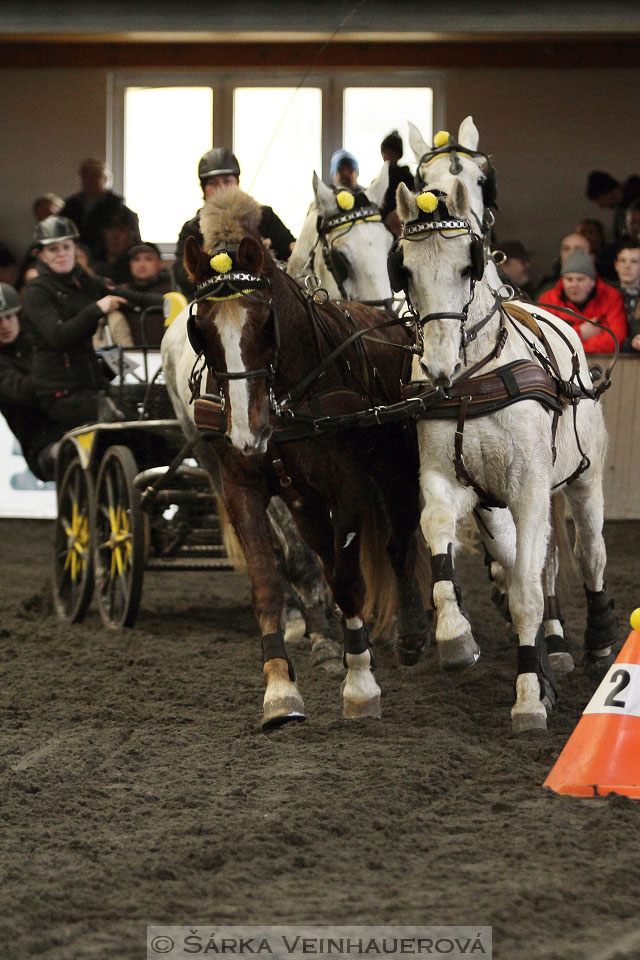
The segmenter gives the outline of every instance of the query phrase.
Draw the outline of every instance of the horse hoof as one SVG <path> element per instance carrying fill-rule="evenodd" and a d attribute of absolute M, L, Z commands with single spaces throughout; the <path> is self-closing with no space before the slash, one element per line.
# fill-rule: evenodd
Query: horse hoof
<path fill-rule="evenodd" d="M 438 641 L 439 662 L 442 669 L 452 671 L 461 670 L 475 665 L 480 656 L 480 650 L 472 635 L 468 633 L 455 638 Z"/>
<path fill-rule="evenodd" d="M 547 730 L 547 712 L 543 705 L 541 712 L 528 710 L 520 712 L 512 710 L 511 718 L 512 720 L 512 733 L 519 734 L 534 730 Z"/>
<path fill-rule="evenodd" d="M 262 725 L 262 730 L 266 732 L 276 729 L 290 722 L 300 722 L 305 720 L 306 718 L 302 701 L 294 698 L 281 698 L 264 705 Z"/>
<path fill-rule="evenodd" d="M 584 668 L 587 673 L 596 676 L 604 676 L 615 659 L 615 654 L 612 647 L 610 646 L 596 651 L 591 651 L 587 652 L 584 663 Z"/>
<path fill-rule="evenodd" d="M 548 659 L 554 675 L 558 676 L 567 674 L 573 671 L 575 665 L 572 655 L 568 652 L 548 653 Z"/>
<path fill-rule="evenodd" d="M 425 654 L 429 646 L 429 639 L 412 637 L 397 637 L 395 644 L 395 649 L 399 664 L 406 666 L 414 666 Z"/>
<path fill-rule="evenodd" d="M 381 719 L 381 698 L 378 696 L 365 701 L 353 700 L 343 700 L 343 717 L 346 719 L 362 719 L 366 718 Z"/>
<path fill-rule="evenodd" d="M 343 662 L 343 655 L 342 645 L 329 638 L 321 638 L 314 642 L 314 639 L 312 635 L 312 646 L 310 658 L 310 663 L 313 668 L 320 667 L 327 672 L 333 674 L 344 675 L 345 669 Z"/>

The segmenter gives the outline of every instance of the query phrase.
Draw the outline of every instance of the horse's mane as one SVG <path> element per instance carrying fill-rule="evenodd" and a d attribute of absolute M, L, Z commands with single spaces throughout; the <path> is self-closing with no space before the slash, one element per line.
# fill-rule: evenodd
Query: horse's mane
<path fill-rule="evenodd" d="M 219 242 L 239 243 L 248 233 L 258 237 L 258 227 L 262 214 L 262 208 L 253 198 L 236 187 L 221 190 L 206 200 L 200 214 L 200 225 L 206 250 L 212 250 Z"/>

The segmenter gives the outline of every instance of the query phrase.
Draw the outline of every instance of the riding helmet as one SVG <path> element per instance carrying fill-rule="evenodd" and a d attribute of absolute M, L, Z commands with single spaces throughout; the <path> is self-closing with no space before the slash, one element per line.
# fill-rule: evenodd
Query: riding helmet
<path fill-rule="evenodd" d="M 238 161 L 236 157 L 230 149 L 223 147 L 215 147 L 203 155 L 200 160 L 198 166 L 198 175 L 202 185 L 210 177 L 221 175 L 232 175 L 238 178 L 240 177 L 240 169 Z"/>
<path fill-rule="evenodd" d="M 45 246 L 52 243 L 68 239 L 79 240 L 79 233 L 73 221 L 67 218 L 59 216 L 52 215 L 39 222 L 36 226 L 32 240 L 32 246 Z"/>
<path fill-rule="evenodd" d="M 0 286 L 0 318 L 12 314 L 17 313 L 21 310 L 22 306 L 18 292 L 10 285 L 1 281 Z"/>

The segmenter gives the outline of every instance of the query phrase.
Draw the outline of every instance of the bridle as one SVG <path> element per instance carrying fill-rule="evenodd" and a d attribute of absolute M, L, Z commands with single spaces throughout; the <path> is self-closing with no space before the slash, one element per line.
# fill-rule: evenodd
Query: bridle
<path fill-rule="evenodd" d="M 270 406 L 276 414 L 280 412 L 280 405 L 275 397 L 274 380 L 280 357 L 280 325 L 269 276 L 232 269 L 201 282 L 196 288 L 196 295 L 190 305 L 187 323 L 187 331 L 190 342 L 197 355 L 189 380 L 193 400 L 199 388 L 202 370 L 195 372 L 200 358 L 204 355 L 205 365 L 215 383 L 220 397 L 222 410 L 226 410 L 226 403 L 221 384 L 232 380 L 251 379 L 265 379 L 268 384 Z M 206 343 L 201 332 L 196 326 L 195 319 L 198 303 L 204 301 L 227 301 L 242 297 L 269 309 L 269 315 L 273 318 L 274 332 L 274 344 L 271 358 L 265 367 L 242 371 L 228 371 L 216 370 L 208 361 L 206 354 Z M 256 291 L 266 288 L 270 291 L 268 300 L 256 295 Z"/>
<path fill-rule="evenodd" d="M 420 170 L 423 165 L 427 165 L 437 158 L 449 156 L 449 172 L 456 177 L 462 172 L 462 166 L 459 158 L 460 154 L 474 160 L 482 158 L 486 165 L 486 171 L 481 185 L 486 217 L 491 208 L 498 209 L 497 198 L 496 172 L 489 156 L 481 152 L 465 147 L 451 139 L 441 147 L 434 147 L 423 155 L 418 162 L 416 176 L 416 189 L 429 189 L 428 184 L 420 175 Z"/>
<path fill-rule="evenodd" d="M 471 237 L 471 262 L 468 269 L 469 283 L 469 296 L 460 312 L 444 311 L 431 312 L 423 316 L 415 314 L 415 323 L 420 352 L 422 352 L 425 325 L 435 320 L 450 319 L 460 321 L 460 344 L 459 353 L 466 365 L 466 347 L 476 340 L 479 332 L 486 326 L 500 308 L 503 298 L 494 292 L 494 304 L 490 311 L 480 320 L 471 327 L 467 328 L 469 309 L 475 296 L 477 282 L 482 279 L 486 261 L 486 237 L 481 219 L 471 210 L 471 214 L 478 224 L 479 232 L 475 232 L 469 219 L 451 217 L 445 205 L 444 195 L 433 195 L 439 202 L 433 213 L 421 213 L 417 219 L 404 225 L 400 240 L 411 242 L 422 242 L 435 232 L 445 239 L 453 239 L 465 234 Z"/>
<path fill-rule="evenodd" d="M 318 237 L 309 257 L 309 268 L 313 274 L 316 248 L 320 243 L 324 264 L 335 282 L 342 299 L 349 300 L 344 286 L 349 270 L 349 263 L 343 252 L 334 248 L 334 243 L 330 236 L 340 229 L 340 236 L 344 236 L 358 223 L 381 223 L 382 219 L 380 208 L 369 201 L 364 191 L 354 192 L 345 188 L 339 189 L 333 187 L 335 195 L 346 194 L 354 198 L 353 209 L 343 211 L 330 217 L 318 216 L 316 227 Z M 393 298 L 372 300 L 358 300 L 367 305 L 389 309 Z"/>

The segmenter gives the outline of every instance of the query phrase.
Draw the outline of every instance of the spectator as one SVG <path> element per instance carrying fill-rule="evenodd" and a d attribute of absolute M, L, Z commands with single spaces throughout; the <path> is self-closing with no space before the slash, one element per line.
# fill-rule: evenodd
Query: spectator
<path fill-rule="evenodd" d="M 615 264 L 617 275 L 619 279 L 619 287 L 624 299 L 628 330 L 628 334 L 621 346 L 622 351 L 631 353 L 640 352 L 640 243 L 630 240 L 621 242 Z"/>
<path fill-rule="evenodd" d="M 164 294 L 174 289 L 174 284 L 170 271 L 162 267 L 161 252 L 154 243 L 142 242 L 132 246 L 128 252 L 130 279 L 126 287 L 142 293 L 154 295 L 157 299 L 156 307 L 164 307 Z M 159 347 L 164 331 L 164 317 L 161 311 L 153 310 L 146 315 L 137 307 L 129 307 L 124 311 L 129 321 L 135 345 L 142 345 Z"/>
<path fill-rule="evenodd" d="M 498 244 L 498 251 L 502 251 L 506 256 L 506 260 L 498 264 L 498 273 L 505 282 L 513 287 L 517 295 L 529 300 L 533 298 L 533 291 L 531 287 L 531 265 L 532 255 L 519 240 L 507 240 Z"/>
<path fill-rule="evenodd" d="M 130 279 L 128 251 L 135 241 L 139 241 L 137 219 L 133 213 L 124 204 L 120 204 L 112 213 L 101 228 L 103 257 L 93 260 L 92 269 L 99 276 L 107 278 L 117 284 L 128 283 Z"/>
<path fill-rule="evenodd" d="M 408 166 L 398 166 L 404 151 L 403 142 L 397 130 L 394 130 L 382 140 L 380 149 L 383 160 L 389 164 L 389 186 L 385 195 L 381 211 L 383 221 L 389 230 L 396 236 L 400 235 L 402 226 L 396 211 L 396 193 L 399 182 L 403 182 L 412 192 L 414 187 L 414 178 Z"/>
<path fill-rule="evenodd" d="M 560 246 L 559 255 L 553 263 L 549 273 L 542 278 L 536 292 L 537 297 L 555 285 L 559 277 L 562 264 L 568 255 L 577 250 L 582 250 L 590 254 L 591 250 L 589 240 L 583 235 L 573 231 L 562 238 Z"/>
<path fill-rule="evenodd" d="M 63 436 L 64 429 L 49 417 L 37 400 L 32 372 L 32 350 L 30 340 L 21 328 L 19 315 L 22 307 L 17 291 L 8 284 L 0 283 L 0 411 L 20 445 L 29 469 L 42 481 L 53 479 L 55 443 Z"/>
<path fill-rule="evenodd" d="M 77 226 L 81 240 L 90 248 L 93 259 L 104 260 L 104 245 L 101 227 L 124 205 L 123 197 L 109 189 L 111 174 L 104 161 L 93 158 L 86 158 L 80 165 L 79 170 L 82 186 L 82 190 L 66 199 L 61 216 L 72 220 Z M 135 225 L 135 239 L 140 239 L 139 227 L 137 214 L 125 207 L 131 215 Z"/>
<path fill-rule="evenodd" d="M 33 243 L 39 248 L 38 277 L 27 284 L 25 292 L 25 307 L 33 338 L 33 372 L 36 395 L 45 406 L 53 420 L 67 429 L 97 420 L 100 397 L 108 391 L 109 377 L 93 349 L 92 337 L 109 316 L 130 302 L 144 306 L 149 302 L 145 295 L 110 286 L 101 278 L 91 276 L 76 264 L 75 241 L 78 235 L 75 225 L 66 217 L 49 217 L 36 226 Z M 102 410 L 100 419 L 107 419 Z"/>
<path fill-rule="evenodd" d="M 614 353 L 614 342 L 610 334 L 588 321 L 592 320 L 609 328 L 621 344 L 627 333 L 627 325 L 622 294 L 597 276 L 592 257 L 584 251 L 576 250 L 564 259 L 560 279 L 552 289 L 546 291 L 538 301 L 542 306 L 546 306 L 559 317 L 567 322 L 577 331 L 587 353 Z M 585 319 L 573 317 L 562 310 L 555 310 L 556 305 L 581 314 Z"/>
<path fill-rule="evenodd" d="M 586 196 L 601 208 L 614 210 L 613 231 L 614 239 L 621 239 L 625 232 L 625 213 L 631 202 L 640 197 L 640 176 L 633 174 L 621 183 L 606 172 L 595 169 L 588 174 L 586 189 Z"/>
<path fill-rule="evenodd" d="M 631 203 L 627 209 L 625 220 L 625 237 L 631 240 L 640 241 L 640 198 Z"/>
<path fill-rule="evenodd" d="M 334 152 L 331 158 L 330 167 L 330 178 L 333 184 L 339 187 L 345 187 L 354 191 L 362 189 L 358 183 L 359 165 L 355 156 L 347 150 L 339 149 Z"/>
<path fill-rule="evenodd" d="M 576 231 L 586 237 L 589 242 L 591 253 L 594 257 L 597 272 L 600 277 L 615 284 L 617 280 L 614 264 L 618 246 L 617 242 L 607 244 L 603 223 L 597 219 L 584 219 L 577 224 Z"/>
<path fill-rule="evenodd" d="M 205 200 L 221 190 L 233 186 L 239 186 L 240 169 L 237 157 L 227 148 L 215 147 L 202 156 L 198 165 L 198 175 Z M 258 228 L 261 236 L 270 247 L 273 254 L 278 260 L 287 261 L 296 240 L 288 229 L 275 213 L 271 207 L 262 205 L 262 217 Z M 199 219 L 201 210 L 182 226 L 176 247 L 174 271 L 177 288 L 190 300 L 195 294 L 195 286 L 189 281 L 183 262 L 183 255 L 186 238 L 192 235 L 201 246 L 203 242 Z"/>
<path fill-rule="evenodd" d="M 64 206 L 64 200 L 52 192 L 38 197 L 34 201 L 32 208 L 33 214 L 36 222 L 40 222 L 49 216 L 54 215 L 58 215 Z"/>

